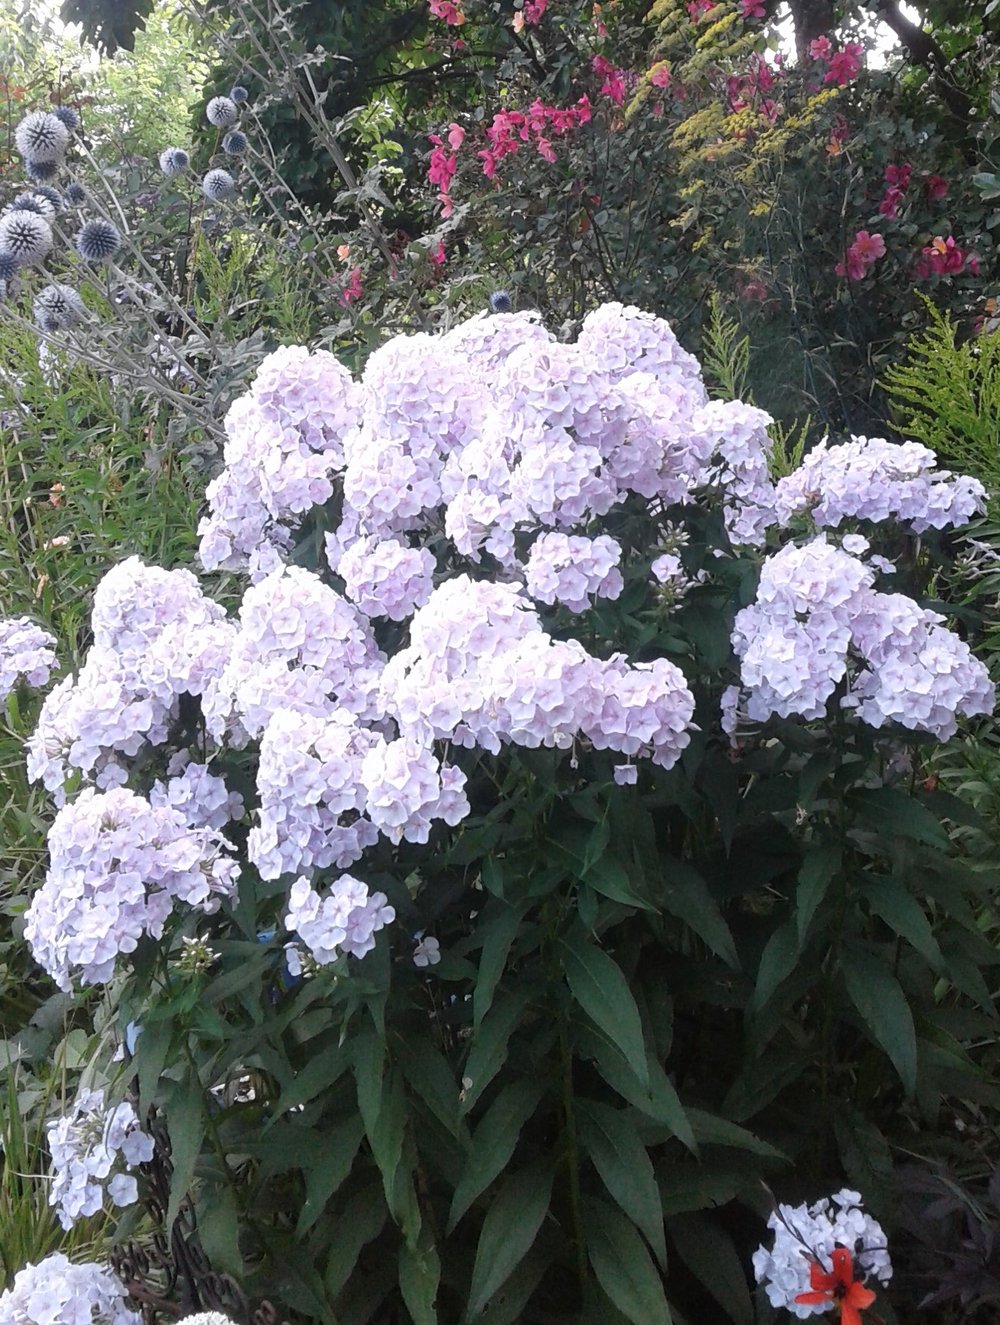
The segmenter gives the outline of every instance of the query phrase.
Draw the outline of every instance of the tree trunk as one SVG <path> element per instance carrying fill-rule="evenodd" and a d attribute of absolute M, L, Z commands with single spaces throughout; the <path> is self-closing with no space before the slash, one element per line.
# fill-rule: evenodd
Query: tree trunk
<path fill-rule="evenodd" d="M 830 33 L 834 29 L 835 18 L 833 0 L 790 0 L 794 29 L 796 53 L 800 66 L 804 66 L 809 58 L 808 52 L 810 43 L 819 36 Z"/>

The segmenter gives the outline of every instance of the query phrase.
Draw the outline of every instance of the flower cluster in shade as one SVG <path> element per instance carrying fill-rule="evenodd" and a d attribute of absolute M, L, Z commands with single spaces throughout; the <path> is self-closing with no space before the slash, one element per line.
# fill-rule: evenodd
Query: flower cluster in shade
<path fill-rule="evenodd" d="M 74 1264 L 62 1253 L 52 1253 L 37 1264 L 28 1264 L 15 1274 L 12 1286 L 0 1294 L 0 1325 L 142 1325 L 142 1315 L 126 1306 L 126 1289 L 110 1270 L 94 1262 Z"/>
<path fill-rule="evenodd" d="M 756 1282 L 763 1284 L 772 1307 L 788 1310 L 798 1320 L 826 1314 L 833 1304 L 830 1300 L 802 1302 L 801 1297 L 818 1298 L 823 1295 L 812 1291 L 811 1267 L 817 1265 L 828 1274 L 834 1267 L 833 1254 L 838 1248 L 850 1253 L 856 1275 L 886 1285 L 892 1277 L 892 1265 L 883 1228 L 862 1209 L 862 1199 L 859 1193 L 844 1189 L 811 1205 L 792 1206 L 781 1203 L 768 1219 L 768 1227 L 775 1233 L 771 1248 L 761 1246 L 752 1257 Z"/>
<path fill-rule="evenodd" d="M 0 619 L 0 699 L 4 699 L 14 688 L 19 678 L 23 678 L 30 686 L 40 687 L 46 685 L 57 662 L 54 649 L 56 640 L 27 617 L 14 618 Z"/>
<path fill-rule="evenodd" d="M 873 587 L 878 567 L 864 562 L 867 539 L 849 534 L 840 548 L 820 536 L 801 546 L 791 543 L 765 561 L 754 603 L 738 612 L 732 636 L 746 693 L 744 710 L 751 721 L 761 721 L 772 715 L 822 718 L 838 686 L 843 686 L 841 706 L 856 710 L 861 720 L 877 729 L 893 723 L 946 740 L 957 730 L 957 717 L 991 714 L 996 699 L 985 666 L 973 656 L 967 644 L 943 624 L 944 618 L 901 594 L 880 592 Z"/>
<path fill-rule="evenodd" d="M 768 415 L 742 402 L 708 400 L 698 365 L 659 318 L 611 303 L 589 314 L 575 343 L 558 342 L 531 312 L 480 314 L 440 335 L 400 335 L 372 353 L 358 381 L 329 353 L 288 346 L 273 352 L 226 418 L 225 468 L 210 485 L 199 550 L 203 568 L 248 575 L 239 608 L 229 617 L 190 573 L 123 561 L 95 592 L 92 647 L 82 668 L 49 695 L 29 745 L 29 772 L 58 798 L 81 777 L 87 789 L 62 809 L 53 830 L 50 877 L 29 913 L 29 938 L 56 979 L 105 980 L 143 934 L 159 935 L 175 904 L 205 910 L 231 894 L 235 867 L 222 834 L 239 821 L 240 853 L 266 882 L 289 881 L 286 928 L 315 963 L 364 954 L 393 909 L 364 883 L 366 854 L 381 843 L 427 844 L 439 826 L 458 827 L 471 812 L 465 751 L 501 756 L 508 746 L 557 749 L 576 764 L 586 750 L 620 785 L 635 783 L 642 761 L 670 770 L 691 741 L 695 702 L 684 673 L 670 660 L 591 651 L 575 615 L 613 612 L 626 584 L 661 614 L 712 577 L 710 569 L 684 569 L 685 516 L 709 505 L 719 514 L 732 554 L 786 542 L 763 566 L 757 600 L 739 615 L 734 638 L 745 693 L 728 696 L 726 714 L 823 716 L 838 684 L 862 721 L 946 735 L 960 714 L 985 712 L 993 697 L 983 668 L 935 613 L 873 586 L 891 567 L 869 554 L 857 524 L 891 521 L 917 531 L 962 523 L 982 505 L 981 487 L 937 469 L 924 448 L 859 438 L 841 447 L 822 445 L 777 485 L 769 475 Z M 245 802 L 220 774 L 236 750 L 252 786 Z M 605 522 L 650 521 L 647 543 L 599 532 Z M 297 540 L 305 533 L 326 558 L 314 571 L 297 564 Z"/>
<path fill-rule="evenodd" d="M 117 1208 L 127 1207 L 138 1200 L 137 1180 L 128 1170 L 153 1159 L 154 1139 L 142 1130 L 134 1108 L 127 1101 L 108 1108 L 103 1091 L 81 1088 L 68 1112 L 46 1125 L 46 1137 L 51 1159 L 51 1184 L 48 1203 L 56 1208 L 60 1224 L 68 1231 L 81 1218 L 97 1214 L 103 1206 L 106 1195 Z"/>

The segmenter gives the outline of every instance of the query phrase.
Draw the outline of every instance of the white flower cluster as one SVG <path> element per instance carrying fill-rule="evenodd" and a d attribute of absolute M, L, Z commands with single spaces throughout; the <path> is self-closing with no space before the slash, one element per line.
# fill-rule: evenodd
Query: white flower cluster
<path fill-rule="evenodd" d="M 133 952 L 144 933 L 158 939 L 177 900 L 206 914 L 216 909 L 221 899 L 234 896 L 238 864 L 222 851 L 228 844 L 213 829 L 189 827 L 183 814 L 168 806 L 152 807 L 149 802 L 121 787 L 100 794 L 89 787 L 58 813 L 48 835 L 49 867 L 43 887 L 36 893 L 26 915 L 25 936 L 37 960 L 65 992 L 76 972 L 84 985 L 109 981 L 119 954 Z"/>
<path fill-rule="evenodd" d="M 550 605 L 559 602 L 577 612 L 584 612 L 590 605 L 591 597 L 617 598 L 623 590 L 623 581 L 619 566 L 622 553 L 621 545 L 606 535 L 591 538 L 572 536 L 553 531 L 539 536 L 531 546 L 525 571 L 526 588 L 535 601 Z"/>
<path fill-rule="evenodd" d="M 824 1271 L 830 1271 L 832 1250 L 840 1246 L 851 1253 L 856 1278 L 875 1278 L 884 1285 L 892 1278 L 892 1268 L 885 1235 L 880 1225 L 861 1209 L 860 1193 L 844 1189 L 830 1197 L 822 1199 L 810 1206 L 803 1204 L 796 1207 L 780 1204 L 767 1221 L 775 1235 L 773 1248 L 760 1247 L 752 1258 L 756 1281 L 762 1284 L 773 1307 L 786 1309 L 799 1319 L 825 1314 L 833 1303 L 808 1304 L 796 1303 L 795 1298 L 810 1291 L 810 1265 L 817 1262 Z"/>
<path fill-rule="evenodd" d="M 0 619 L 0 700 L 4 699 L 14 688 L 19 677 L 23 677 L 29 685 L 38 687 L 46 685 L 56 664 L 55 639 L 26 617 Z"/>
<path fill-rule="evenodd" d="M 957 730 L 957 717 L 992 713 L 996 697 L 985 666 L 973 656 L 967 644 L 943 625 L 943 616 L 921 608 L 907 596 L 874 590 L 874 569 L 821 536 L 802 546 L 790 544 L 764 562 L 755 602 L 737 614 L 733 637 L 745 690 L 745 716 L 759 722 L 771 715 L 820 718 L 839 683 L 848 678 L 843 704 L 856 710 L 863 721 L 877 728 L 895 721 L 906 728 L 948 739 Z M 739 698 L 730 694 L 726 706 L 733 711 Z"/>
<path fill-rule="evenodd" d="M 117 1278 L 107 1269 L 94 1262 L 74 1264 L 62 1253 L 53 1253 L 36 1265 L 28 1264 L 15 1275 L 12 1287 L 0 1294 L 0 1325 L 142 1325 L 141 1314 L 126 1307 L 126 1290 Z"/>
<path fill-rule="evenodd" d="M 153 1138 L 142 1131 L 138 1117 L 130 1103 L 122 1102 L 110 1109 L 106 1106 L 103 1091 L 81 1088 L 68 1113 L 46 1125 L 46 1135 L 51 1158 L 52 1183 L 48 1203 L 57 1208 L 60 1225 L 68 1230 L 81 1218 L 99 1213 L 106 1194 L 117 1208 L 129 1206 L 138 1199 L 137 1178 L 122 1170 L 151 1161 L 154 1151 Z"/>
<path fill-rule="evenodd" d="M 342 953 L 363 957 L 375 947 L 374 934 L 395 919 L 395 913 L 383 892 L 370 893 L 365 885 L 348 874 L 342 874 L 323 899 L 303 876 L 297 879 L 290 891 L 285 924 L 289 931 L 298 935 L 307 947 L 313 960 L 322 965 L 335 961 Z M 303 969 L 297 947 L 291 944 L 286 947 L 286 957 L 289 973 L 294 977 L 303 974 Z"/>
<path fill-rule="evenodd" d="M 776 510 L 781 524 L 788 524 L 797 514 L 808 513 L 818 527 L 836 527 L 850 518 L 878 522 L 896 520 L 916 533 L 966 524 L 972 516 L 985 510 L 985 490 L 978 480 L 938 469 L 935 453 L 917 442 L 892 443 L 880 438 L 853 437 L 849 443 L 831 446 L 826 440 L 813 447 L 795 472 L 779 481 L 776 488 Z"/>

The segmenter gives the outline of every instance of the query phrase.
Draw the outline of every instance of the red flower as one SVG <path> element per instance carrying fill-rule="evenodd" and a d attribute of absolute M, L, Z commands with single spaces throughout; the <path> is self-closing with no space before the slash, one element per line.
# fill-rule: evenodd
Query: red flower
<path fill-rule="evenodd" d="M 795 1297 L 795 1302 L 803 1305 L 840 1306 L 840 1325 L 862 1325 L 861 1312 L 869 1307 L 875 1300 L 876 1294 L 854 1279 L 853 1259 L 850 1252 L 843 1248 L 836 1248 L 831 1252 L 832 1272 L 826 1272 L 818 1262 L 813 1261 L 810 1267 L 810 1280 L 812 1291 L 799 1294 Z"/>
<path fill-rule="evenodd" d="M 926 178 L 924 186 L 928 197 L 934 200 L 939 200 L 947 195 L 949 187 L 947 180 L 943 176 L 936 174 L 931 174 Z"/>

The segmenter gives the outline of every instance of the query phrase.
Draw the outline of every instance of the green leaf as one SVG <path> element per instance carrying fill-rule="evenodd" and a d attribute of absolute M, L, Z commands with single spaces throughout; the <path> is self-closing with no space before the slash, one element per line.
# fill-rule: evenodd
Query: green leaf
<path fill-rule="evenodd" d="M 197 1206 L 197 1219 L 198 1237 L 213 1269 L 218 1272 L 239 1276 L 244 1273 L 245 1265 L 239 1247 L 240 1214 L 233 1189 L 228 1184 L 211 1191 Z"/>
<path fill-rule="evenodd" d="M 336 1082 L 349 1065 L 350 1059 L 347 1049 L 327 1045 L 297 1073 L 287 1088 L 282 1091 L 277 1104 L 267 1126 L 271 1126 L 281 1116 L 301 1104 L 309 1102 Z"/>
<path fill-rule="evenodd" d="M 882 836 L 896 835 L 945 850 L 950 846 L 948 836 L 935 815 L 915 798 L 895 788 L 881 787 L 851 791 L 847 797 L 848 804 Z"/>
<path fill-rule="evenodd" d="M 467 1114 L 506 1061 L 509 1039 L 519 1024 L 532 997 L 532 991 L 521 985 L 494 1005 L 473 1037 L 463 1073 L 463 1089 L 462 1112 Z"/>
<path fill-rule="evenodd" d="M 728 965 L 736 971 L 741 967 L 732 936 L 706 883 L 691 866 L 671 860 L 666 862 L 660 898 L 663 908 L 684 922 Z"/>
<path fill-rule="evenodd" d="M 407 1111 L 401 1073 L 392 1067 L 386 1075 L 382 1084 L 381 1104 L 372 1127 L 365 1123 L 365 1128 L 376 1164 L 382 1174 L 386 1198 L 395 1217 L 400 1220 L 403 1213 L 400 1202 L 401 1194 L 397 1189 L 397 1174 L 403 1159 L 403 1139 Z"/>
<path fill-rule="evenodd" d="M 825 896 L 829 884 L 841 868 L 842 852 L 840 845 L 832 843 L 819 843 L 806 850 L 799 872 L 796 894 L 796 918 L 799 948 L 803 946 L 814 914 Z"/>
<path fill-rule="evenodd" d="M 725 1311 L 729 1320 L 739 1325 L 754 1325 L 754 1311 L 743 1263 L 730 1237 L 715 1221 L 696 1212 L 669 1221 L 669 1231 L 674 1245 L 681 1259 L 696 1278 Z"/>
<path fill-rule="evenodd" d="M 649 1242 L 661 1266 L 666 1267 L 666 1249 L 663 1230 L 663 1213 L 652 1162 L 627 1113 L 596 1101 L 580 1100 L 575 1105 L 578 1131 L 581 1142 L 610 1193 Z"/>
<path fill-rule="evenodd" d="M 756 985 L 750 1003 L 750 1010 L 754 1015 L 764 1008 L 779 986 L 794 970 L 799 954 L 799 943 L 795 924 L 790 919 L 772 933 L 763 951 L 759 965 Z"/>
<path fill-rule="evenodd" d="M 621 861 L 604 857 L 586 872 L 585 883 L 599 893 L 612 900 L 628 906 L 655 913 L 657 909 L 646 899 L 638 895 L 633 886 L 628 873 Z"/>
<path fill-rule="evenodd" d="M 786 1159 L 785 1155 L 770 1144 L 763 1141 L 750 1131 L 728 1120 L 695 1108 L 689 1105 L 686 1110 L 696 1139 L 702 1143 L 713 1145 L 736 1147 L 764 1157 L 776 1159 Z"/>
<path fill-rule="evenodd" d="M 192 1071 L 180 1082 L 176 1083 L 169 1097 L 164 1111 L 169 1133 L 173 1171 L 171 1176 L 169 1202 L 164 1226 L 168 1230 L 172 1229 L 182 1203 L 189 1191 L 205 1131 L 205 1123 L 202 1087 L 197 1075 Z"/>
<path fill-rule="evenodd" d="M 944 966 L 944 959 L 933 933 L 929 920 L 921 907 L 899 879 L 868 877 L 865 881 L 863 890 L 871 911 L 882 919 L 897 934 L 904 938 L 923 956 L 934 969 L 940 972 Z"/>
<path fill-rule="evenodd" d="M 480 1236 L 471 1281 L 467 1320 L 472 1321 L 484 1311 L 494 1293 L 499 1289 L 533 1244 L 548 1210 L 552 1192 L 553 1172 L 547 1161 L 541 1161 L 507 1179 L 487 1211 Z"/>
<path fill-rule="evenodd" d="M 673 1085 L 654 1055 L 647 1055 L 648 1087 L 642 1085 L 625 1060 L 619 1048 L 604 1034 L 589 1025 L 575 1027 L 575 1038 L 578 1049 L 585 1056 L 593 1058 L 604 1080 L 638 1111 L 664 1126 L 693 1154 L 697 1154 L 698 1148 L 689 1119 Z"/>
<path fill-rule="evenodd" d="M 440 1259 L 432 1238 L 426 1229 L 422 1229 L 417 1246 L 411 1249 L 405 1241 L 399 1251 L 399 1282 L 401 1294 L 414 1325 L 437 1325 L 436 1299 L 440 1277 Z"/>
<path fill-rule="evenodd" d="M 484 916 L 482 930 L 485 934 L 473 995 L 473 1027 L 477 1030 L 492 1004 L 494 993 L 503 973 L 509 951 L 521 922 L 523 911 L 502 904 L 490 903 Z M 498 904 L 500 908 L 496 915 Z"/>
<path fill-rule="evenodd" d="M 566 979 L 575 1000 L 587 1014 L 617 1045 L 629 1066 L 644 1087 L 648 1088 L 649 1080 L 640 1014 L 622 971 L 609 955 L 578 933 L 560 943 Z"/>
<path fill-rule="evenodd" d="M 138 1075 L 140 1115 L 144 1116 L 152 1104 L 155 1092 L 162 1078 L 170 1047 L 172 1035 L 172 1024 L 169 1018 L 144 1024 L 135 1042 L 135 1053 L 133 1064 Z"/>
<path fill-rule="evenodd" d="M 908 1096 L 912 1096 L 916 1088 L 917 1061 L 916 1038 L 912 1014 L 901 986 L 883 960 L 863 947 L 850 947 L 843 953 L 841 964 L 849 997 L 878 1044 L 883 1048 L 898 1072 Z"/>
<path fill-rule="evenodd" d="M 324 1271 L 324 1280 L 327 1292 L 334 1296 L 340 1292 L 356 1265 L 361 1249 L 382 1231 L 388 1214 L 381 1182 L 373 1177 L 372 1181 L 353 1195 L 340 1214 L 337 1223 L 337 1235 L 330 1249 Z"/>
<path fill-rule="evenodd" d="M 369 1031 L 358 1035 L 351 1045 L 358 1102 L 366 1130 L 369 1134 L 374 1130 L 381 1106 L 382 1090 L 382 1079 L 385 1062 L 385 1044 L 381 1037 Z"/>
<path fill-rule="evenodd" d="M 586 1199 L 583 1204 L 584 1233 L 589 1259 L 599 1284 L 616 1307 L 635 1325 L 671 1325 L 671 1317 L 660 1277 L 651 1259 L 647 1248 L 633 1224 L 616 1210 L 595 1199 Z"/>
<path fill-rule="evenodd" d="M 510 1161 L 524 1126 L 533 1114 L 543 1093 L 543 1084 L 537 1080 L 523 1080 L 510 1083 L 501 1090 L 475 1130 L 464 1169 L 455 1188 L 447 1229 L 448 1235 L 476 1199 L 503 1170 Z"/>
<path fill-rule="evenodd" d="M 464 1131 L 460 1114 L 460 1087 L 454 1071 L 443 1054 L 426 1041 L 400 1037 L 396 1050 L 400 1065 L 411 1088 L 423 1101 L 452 1136 L 458 1137 Z"/>
<path fill-rule="evenodd" d="M 296 1238 L 302 1238 L 321 1215 L 333 1193 L 337 1191 L 350 1172 L 364 1132 L 364 1124 L 358 1113 L 335 1126 L 324 1128 L 322 1148 L 317 1150 L 313 1162 L 304 1169 L 306 1184 L 306 1195 L 295 1230 Z"/>

